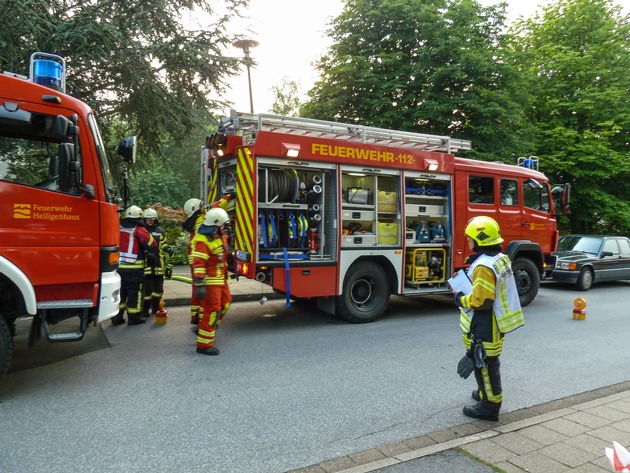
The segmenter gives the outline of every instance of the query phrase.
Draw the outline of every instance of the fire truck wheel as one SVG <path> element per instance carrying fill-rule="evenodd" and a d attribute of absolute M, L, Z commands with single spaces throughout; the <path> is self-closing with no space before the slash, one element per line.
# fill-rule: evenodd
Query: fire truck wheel
<path fill-rule="evenodd" d="M 512 267 L 519 295 L 521 306 L 524 307 L 531 303 L 536 297 L 540 284 L 540 275 L 538 270 L 533 261 L 527 258 L 517 258 L 512 262 Z"/>
<path fill-rule="evenodd" d="M 12 357 L 13 343 L 12 337 L 6 319 L 0 315 L 0 379 L 3 377 L 7 370 Z"/>
<path fill-rule="evenodd" d="M 386 277 L 384 268 L 373 262 L 360 262 L 353 265 L 349 270 L 345 278 L 342 295 L 337 297 L 336 304 L 337 314 L 344 319 L 352 323 L 366 323 L 374 321 L 383 314 L 387 307 L 390 294 L 389 289 L 390 285 Z"/>

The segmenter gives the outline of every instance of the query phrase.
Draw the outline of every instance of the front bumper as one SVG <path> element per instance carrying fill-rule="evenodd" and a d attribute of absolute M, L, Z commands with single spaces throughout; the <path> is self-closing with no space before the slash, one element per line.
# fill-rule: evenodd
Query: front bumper
<path fill-rule="evenodd" d="M 112 271 L 101 274 L 101 285 L 99 298 L 98 323 L 104 322 L 113 317 L 119 312 L 121 279 L 119 275 L 116 271 Z"/>
<path fill-rule="evenodd" d="M 554 269 L 551 273 L 551 277 L 553 281 L 568 283 L 574 284 L 577 283 L 580 272 L 578 271 L 574 271 Z"/>

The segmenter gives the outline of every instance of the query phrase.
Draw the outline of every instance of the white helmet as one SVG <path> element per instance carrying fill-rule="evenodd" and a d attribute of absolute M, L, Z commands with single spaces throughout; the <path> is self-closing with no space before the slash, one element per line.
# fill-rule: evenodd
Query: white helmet
<path fill-rule="evenodd" d="M 186 202 L 184 206 L 184 210 L 187 216 L 187 217 L 191 217 L 195 211 L 199 210 L 201 206 L 202 202 L 200 199 L 196 198 L 192 198 L 187 201 Z"/>
<path fill-rule="evenodd" d="M 209 226 L 215 226 L 220 227 L 225 224 L 229 222 L 229 217 L 227 213 L 224 209 L 216 207 L 218 208 L 211 208 L 206 214 L 204 221 L 204 225 Z"/>
<path fill-rule="evenodd" d="M 148 208 L 144 210 L 143 214 L 143 218 L 146 219 L 157 219 L 158 217 L 157 211 L 151 208 Z"/>
<path fill-rule="evenodd" d="M 124 216 L 126 218 L 134 218 L 132 219 L 142 218 L 143 214 L 142 209 L 137 206 L 133 205 L 126 209 Z"/>

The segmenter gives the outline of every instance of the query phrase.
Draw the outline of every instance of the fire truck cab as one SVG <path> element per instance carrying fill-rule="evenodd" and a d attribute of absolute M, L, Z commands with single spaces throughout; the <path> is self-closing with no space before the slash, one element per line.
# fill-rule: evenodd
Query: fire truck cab
<path fill-rule="evenodd" d="M 237 276 L 251 277 L 271 286 L 289 300 L 315 299 L 319 309 L 336 314 L 353 323 L 371 322 L 385 313 L 390 295 L 417 296 L 451 293 L 447 278 L 464 265 L 468 250 L 463 231 L 469 219 L 477 215 L 489 215 L 499 222 L 505 242 L 503 250 L 511 256 L 523 306 L 529 304 L 536 296 L 546 257 L 556 248 L 557 235 L 555 210 L 550 184 L 545 175 L 528 167 L 460 158 L 453 153 L 471 148 L 470 142 L 443 136 L 404 132 L 325 121 L 232 111 L 217 133 L 208 138 L 201 160 L 210 203 L 229 193 L 237 197 L 231 213 L 233 222 L 233 270 Z"/>
<path fill-rule="evenodd" d="M 117 314 L 120 297 L 120 278 L 117 273 L 119 234 L 118 201 L 116 197 L 104 145 L 93 113 L 86 104 L 65 94 L 65 61 L 61 57 L 44 53 L 35 53 L 31 58 L 30 77 L 9 73 L 0 73 L 0 377 L 6 372 L 12 356 L 16 322 L 19 318 L 30 321 L 29 345 L 33 345 L 43 333 L 50 342 L 76 341 L 81 339 L 91 322 L 102 322 Z M 125 162 L 135 160 L 135 137 L 130 137 L 120 142 L 119 150 Z"/>

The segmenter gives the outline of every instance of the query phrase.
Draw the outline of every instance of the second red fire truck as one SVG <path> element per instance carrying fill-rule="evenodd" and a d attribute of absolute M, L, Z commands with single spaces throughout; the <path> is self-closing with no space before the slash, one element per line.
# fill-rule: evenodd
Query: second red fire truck
<path fill-rule="evenodd" d="M 505 242 L 504 251 L 511 256 L 523 306 L 535 300 L 547 255 L 554 251 L 558 237 L 554 195 L 568 207 L 568 187 L 553 189 L 545 175 L 530 167 L 460 158 L 454 154 L 471 148 L 470 142 L 442 136 L 388 130 L 357 125 L 271 115 L 234 112 L 208 140 L 202 157 L 203 183 L 208 186 L 208 202 L 215 202 L 228 193 L 237 196 L 232 212 L 234 271 L 237 275 L 256 279 L 291 299 L 316 301 L 318 308 L 355 323 L 372 322 L 386 311 L 390 295 L 418 296 L 450 293 L 447 279 L 458 269 L 464 267 L 468 251 L 464 233 L 465 224 L 476 215 L 489 215 L 499 222 Z"/>

